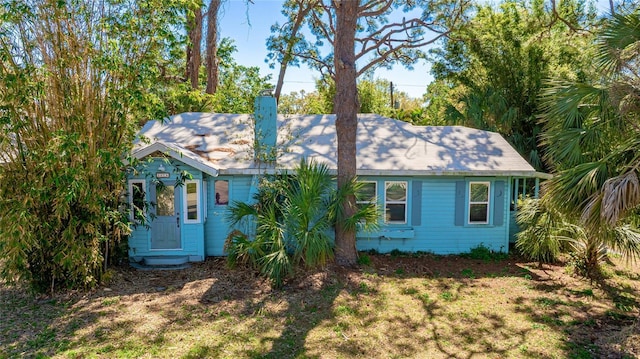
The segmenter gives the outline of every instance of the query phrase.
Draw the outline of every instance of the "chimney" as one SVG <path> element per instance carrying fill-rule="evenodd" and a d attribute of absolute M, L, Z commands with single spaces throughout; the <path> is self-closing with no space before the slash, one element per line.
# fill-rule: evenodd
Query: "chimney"
<path fill-rule="evenodd" d="M 276 99 L 269 95 L 261 95 L 256 98 L 254 104 L 254 117 L 255 123 L 254 132 L 255 136 L 254 151 L 254 160 L 262 162 L 274 162 L 276 158 L 277 132 L 277 108 Z"/>

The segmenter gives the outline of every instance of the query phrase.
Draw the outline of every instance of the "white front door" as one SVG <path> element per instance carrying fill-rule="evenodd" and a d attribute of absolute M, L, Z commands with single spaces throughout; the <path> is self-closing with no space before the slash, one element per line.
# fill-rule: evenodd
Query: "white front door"
<path fill-rule="evenodd" d="M 160 249 L 181 249 L 180 232 L 180 188 L 177 188 L 173 185 L 155 184 L 155 198 L 151 200 L 156 203 L 155 212 L 156 217 L 152 220 L 151 227 L 151 249 L 157 250 Z"/>

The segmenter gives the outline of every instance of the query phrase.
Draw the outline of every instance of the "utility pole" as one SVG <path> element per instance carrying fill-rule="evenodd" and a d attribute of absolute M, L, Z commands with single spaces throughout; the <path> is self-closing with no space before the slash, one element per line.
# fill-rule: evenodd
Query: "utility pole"
<path fill-rule="evenodd" d="M 390 105 L 393 110 L 394 106 L 394 92 L 393 94 L 394 89 L 393 82 L 390 82 Z"/>

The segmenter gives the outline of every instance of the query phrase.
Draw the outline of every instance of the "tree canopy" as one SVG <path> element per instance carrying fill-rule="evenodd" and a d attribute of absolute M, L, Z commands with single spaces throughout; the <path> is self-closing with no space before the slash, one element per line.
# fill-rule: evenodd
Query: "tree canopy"
<path fill-rule="evenodd" d="M 496 8 L 489 5 L 478 5 L 474 14 L 467 23 L 445 40 L 443 48 L 435 48 L 430 52 L 436 60 L 432 68 L 435 80 L 427 90 L 430 102 L 427 123 L 439 123 L 458 124 L 499 132 L 533 165 L 539 169 L 546 169 L 538 139 L 541 129 L 537 119 L 541 111 L 539 98 L 547 79 L 552 77 L 570 80 L 583 80 L 594 75 L 590 68 L 592 33 L 597 23 L 595 11 L 586 4 L 578 1 L 562 1 L 552 8 L 547 7 L 543 1 L 528 3 L 517 1 L 504 1 Z"/>

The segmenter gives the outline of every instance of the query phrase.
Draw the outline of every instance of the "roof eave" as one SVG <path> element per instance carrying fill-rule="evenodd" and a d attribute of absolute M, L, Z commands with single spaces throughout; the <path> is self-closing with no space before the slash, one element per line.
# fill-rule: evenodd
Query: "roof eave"
<path fill-rule="evenodd" d="M 540 172 L 523 170 L 517 171 L 498 171 L 494 170 L 476 171 L 452 171 L 430 170 L 365 170 L 361 169 L 356 171 L 358 176 L 410 176 L 459 177 L 521 177 L 530 178 L 551 179 L 552 175 Z M 250 175 L 273 174 L 283 170 L 293 170 L 293 168 L 282 168 L 249 168 L 239 169 L 235 168 L 219 169 L 220 174 L 231 175 Z M 336 175 L 337 171 L 333 168 L 328 171 L 332 175 Z"/>

